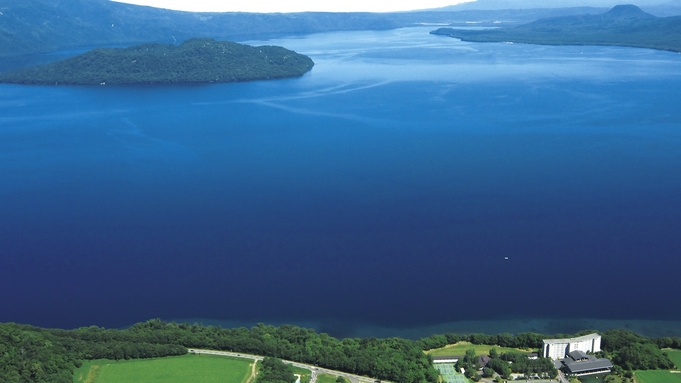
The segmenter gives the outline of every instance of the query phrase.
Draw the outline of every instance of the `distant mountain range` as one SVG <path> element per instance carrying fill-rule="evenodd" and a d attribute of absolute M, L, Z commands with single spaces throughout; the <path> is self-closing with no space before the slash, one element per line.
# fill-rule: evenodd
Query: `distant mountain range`
<path fill-rule="evenodd" d="M 626 4 L 621 0 L 554 0 L 548 1 L 526 0 L 478 0 L 440 8 L 436 10 L 448 12 L 484 10 L 525 10 L 551 8 L 557 9 L 564 8 L 594 8 L 609 9 L 617 5 Z M 668 16 L 681 15 L 681 0 L 636 0 L 635 4 L 647 12 L 661 17 Z"/>
<path fill-rule="evenodd" d="M 554 8 L 581 7 L 596 7 L 611 8 L 617 5 L 622 5 L 622 0 L 554 0 L 548 1 L 526 0 L 477 0 L 446 7 L 451 10 L 489 10 L 512 9 Z M 668 7 L 681 6 L 681 0 L 637 0 L 636 5 L 640 7 L 653 7 L 664 6 Z"/>
<path fill-rule="evenodd" d="M 346 14 L 320 13 L 277 14 L 237 13 L 199 13 L 183 12 L 139 6 L 102 0 L 1 0 L 0 5 L 0 56 L 15 56 L 23 54 L 52 51 L 74 47 L 90 47 L 153 42 L 176 43 L 195 37 L 205 37 L 234 40 L 242 40 L 254 37 L 320 32 L 331 30 L 389 29 L 401 26 L 379 14 L 360 13 Z"/>
<path fill-rule="evenodd" d="M 191 38 L 210 38 L 240 41 L 280 36 L 332 31 L 363 30 L 383 30 L 428 23 L 462 24 L 470 20 L 492 23 L 501 19 L 505 25 L 516 25 L 547 17 L 581 14 L 601 13 L 605 9 L 595 8 L 554 8 L 503 10 L 466 10 L 462 8 L 452 8 L 453 12 L 439 10 L 433 11 L 390 13 L 321 13 L 317 12 L 281 14 L 237 13 L 196 13 L 175 11 L 132 5 L 104 0 L 0 0 L 0 57 L 14 57 L 22 55 L 85 47 L 120 46 L 154 42 L 176 44 Z M 541 6 L 554 6 L 549 3 Z"/>
<path fill-rule="evenodd" d="M 441 28 L 430 33 L 440 35 L 446 35 L 466 41 L 481 42 L 509 42 L 554 45 L 604 45 L 638 47 L 681 52 L 681 16 L 669 17 L 657 17 L 647 13 L 633 5 L 618 5 L 606 13 L 595 15 L 577 15 L 542 19 L 526 24 L 514 27 L 482 30 L 466 30 L 450 28 Z"/>
<path fill-rule="evenodd" d="M 264 46 L 256 47 L 225 41 L 218 41 L 211 39 L 191 39 L 177 46 L 170 44 L 144 44 L 122 49 L 101 48 L 47 65 L 27 68 L 0 74 L 0 83 L 36 84 L 45 85 L 94 85 L 117 84 L 160 84 L 230 82 L 284 78 L 300 76 L 312 69 L 314 64 L 310 58 L 284 48 L 275 46 Z"/>

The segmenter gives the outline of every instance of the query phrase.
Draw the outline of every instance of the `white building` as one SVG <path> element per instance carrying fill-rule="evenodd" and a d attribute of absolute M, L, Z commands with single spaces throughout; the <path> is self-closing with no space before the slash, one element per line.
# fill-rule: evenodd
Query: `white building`
<path fill-rule="evenodd" d="M 563 339 L 549 339 L 543 340 L 543 349 L 542 356 L 556 360 L 564 358 L 570 353 L 574 351 L 590 352 L 593 353 L 601 351 L 601 336 L 595 333 L 575 338 Z"/>

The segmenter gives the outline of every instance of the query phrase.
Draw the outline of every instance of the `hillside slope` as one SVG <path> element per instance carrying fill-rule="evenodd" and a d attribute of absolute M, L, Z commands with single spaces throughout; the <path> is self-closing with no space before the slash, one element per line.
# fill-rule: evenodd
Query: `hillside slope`
<path fill-rule="evenodd" d="M 148 42 L 175 43 L 196 37 L 206 37 L 231 40 L 245 39 L 272 35 L 310 33 L 333 30 L 386 29 L 395 28 L 400 25 L 381 14 L 359 13 L 346 14 L 323 13 L 266 14 L 250 13 L 195 13 L 174 11 L 119 3 L 106 0 L 3 0 L 0 4 L 0 58 L 33 53 L 47 52 L 74 47 L 87 47 L 134 44 Z"/>
<path fill-rule="evenodd" d="M 579 15 L 542 19 L 516 27 L 490 30 L 458 30 L 450 28 L 441 28 L 430 33 L 440 35 L 446 35 L 466 41 L 481 42 L 509 42 L 554 45 L 604 45 L 638 47 L 681 52 L 681 16 L 669 17 L 657 17 L 644 12 L 639 8 L 633 5 L 618 5 L 606 13 L 595 15 Z"/>
<path fill-rule="evenodd" d="M 22 69 L 0 75 L 0 82 L 27 84 L 40 84 L 51 85 L 58 84 L 81 85 L 106 84 L 139 84 L 229 82 L 301 76 L 312 68 L 314 64 L 310 58 L 281 47 L 271 46 L 254 47 L 225 41 L 216 41 L 212 39 L 191 39 L 178 46 L 166 44 L 145 44 L 123 49 L 98 49 L 48 65 Z"/>

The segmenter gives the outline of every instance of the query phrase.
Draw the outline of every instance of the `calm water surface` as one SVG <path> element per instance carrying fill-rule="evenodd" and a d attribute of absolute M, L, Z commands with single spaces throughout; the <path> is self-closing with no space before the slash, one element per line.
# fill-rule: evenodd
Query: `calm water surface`
<path fill-rule="evenodd" d="M 644 49 L 461 43 L 454 39 L 429 35 L 428 27 L 392 31 L 331 33 L 248 43 L 282 45 L 311 56 L 317 65 L 302 78 L 278 81 L 196 86 L 100 87 L 34 87 L 0 85 L 0 320 L 64 327 L 91 325 L 122 326 L 151 318 L 204 318 L 240 322 L 305 322 L 338 335 L 351 334 L 362 326 L 408 328 L 462 320 L 518 318 L 681 319 L 679 276 L 681 264 L 681 55 Z"/>

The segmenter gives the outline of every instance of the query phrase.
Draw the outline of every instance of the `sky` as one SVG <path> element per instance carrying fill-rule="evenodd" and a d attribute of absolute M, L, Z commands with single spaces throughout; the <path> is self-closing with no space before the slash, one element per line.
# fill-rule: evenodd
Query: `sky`
<path fill-rule="evenodd" d="M 176 10 L 200 12 L 293 12 L 316 11 L 341 12 L 386 12 L 436 8 L 471 1 L 471 0 L 361 0 L 340 0 L 330 1 L 308 0 L 249 0 L 245 1 L 223 0 L 114 0 L 121 2 Z"/>

